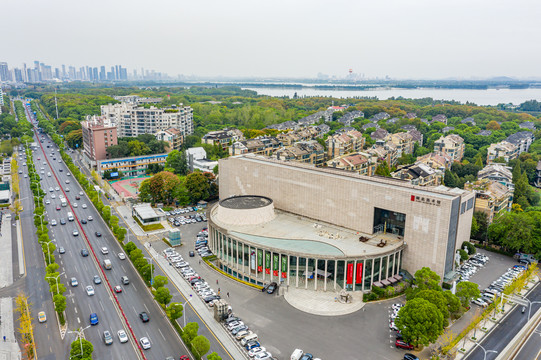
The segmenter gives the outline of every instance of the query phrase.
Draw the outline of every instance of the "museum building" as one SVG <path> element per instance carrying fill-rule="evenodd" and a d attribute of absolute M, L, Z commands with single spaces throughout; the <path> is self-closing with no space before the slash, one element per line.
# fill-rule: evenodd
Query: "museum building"
<path fill-rule="evenodd" d="M 330 168 L 317 168 L 301 163 L 276 160 L 256 155 L 242 155 L 219 160 L 219 181 L 220 201 L 209 210 L 209 246 L 217 258 L 221 269 L 242 280 L 261 285 L 274 281 L 283 285 L 325 291 L 368 291 L 373 286 L 388 286 L 400 280 L 402 269 L 412 273 L 424 266 L 428 266 L 443 278 L 455 268 L 455 251 L 469 238 L 474 204 L 474 194 L 468 191 L 443 187 L 418 187 L 401 180 L 379 177 L 370 177 Z"/>

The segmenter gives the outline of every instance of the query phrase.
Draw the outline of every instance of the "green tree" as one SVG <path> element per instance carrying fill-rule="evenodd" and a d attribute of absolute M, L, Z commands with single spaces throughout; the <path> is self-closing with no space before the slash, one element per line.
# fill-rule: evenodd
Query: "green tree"
<path fill-rule="evenodd" d="M 159 303 L 164 307 L 171 301 L 172 297 L 168 288 L 166 287 L 160 287 L 155 290 L 155 300 Z"/>
<path fill-rule="evenodd" d="M 60 294 L 57 294 L 53 296 L 53 300 L 55 308 L 55 311 L 58 313 L 62 313 L 66 308 L 66 297 Z"/>
<path fill-rule="evenodd" d="M 85 339 L 81 339 L 77 338 L 76 340 L 71 343 L 70 355 L 70 359 L 88 360 L 92 359 L 93 347 L 92 343 Z M 83 352 L 81 355 L 81 346 L 82 345 Z"/>
<path fill-rule="evenodd" d="M 210 349 L 210 341 L 205 337 L 201 335 L 198 335 L 193 339 L 191 343 L 194 349 L 200 356 L 204 356 Z"/>
<path fill-rule="evenodd" d="M 423 268 L 417 271 L 414 276 L 414 284 L 421 290 L 442 290 L 439 284 L 441 279 L 439 275 L 427 267 L 423 267 Z"/>
<path fill-rule="evenodd" d="M 207 360 L 222 360 L 222 358 L 215 352 L 212 353 L 207 356 Z"/>
<path fill-rule="evenodd" d="M 472 282 L 466 281 L 461 281 L 456 287 L 456 295 L 460 300 L 463 306 L 468 307 L 470 302 L 474 299 L 478 298 L 480 296 L 480 292 L 477 284 Z"/>
<path fill-rule="evenodd" d="M 166 308 L 166 312 L 168 316 L 171 320 L 175 320 L 180 318 L 183 314 L 183 306 L 181 303 L 173 302 Z"/>
<path fill-rule="evenodd" d="M 191 343 L 191 342 L 198 334 L 199 325 L 195 322 L 190 322 L 184 327 L 183 332 L 183 338 L 187 343 Z"/>
<path fill-rule="evenodd" d="M 401 332 L 405 340 L 413 344 L 414 346 L 423 345 L 427 346 L 431 343 L 435 342 L 443 332 L 444 319 L 442 314 L 435 305 L 424 299 L 420 298 L 416 298 L 406 302 L 406 305 L 399 311 L 399 317 L 395 323 L 398 328 Z"/>
<path fill-rule="evenodd" d="M 461 249 L 458 250 L 458 251 L 460 255 L 461 260 L 463 261 L 467 260 L 469 256 L 468 257 L 468 253 L 465 250 Z"/>
<path fill-rule="evenodd" d="M 442 315 L 443 315 L 444 327 L 447 327 L 448 325 L 449 312 L 447 300 L 442 291 L 436 290 L 422 290 L 417 293 L 415 298 L 421 298 L 428 301 L 436 306 Z"/>
<path fill-rule="evenodd" d="M 478 234 L 479 230 L 479 225 L 478 225 L 475 217 L 472 217 L 472 223 L 470 232 L 470 236 L 473 238 Z"/>
<path fill-rule="evenodd" d="M 168 154 L 165 165 L 165 169 L 178 175 L 185 176 L 188 172 L 188 170 L 185 151 L 173 150 Z"/>
<path fill-rule="evenodd" d="M 459 298 L 454 294 L 453 295 L 451 291 L 443 291 L 443 295 L 445 296 L 447 302 L 448 308 L 449 313 L 453 315 L 455 317 L 457 316 L 461 309 L 461 303 Z"/>
<path fill-rule="evenodd" d="M 175 195 L 181 185 L 180 180 L 175 174 L 167 171 L 163 171 L 142 182 L 139 188 L 139 196 L 144 201 L 149 201 L 155 203 L 164 203 L 169 204 L 174 203 Z"/>
<path fill-rule="evenodd" d="M 381 162 L 383 163 L 378 164 L 375 174 L 381 176 L 387 177 L 391 177 L 391 174 L 389 169 L 386 163 L 385 162 Z"/>
<path fill-rule="evenodd" d="M 191 200 L 194 204 L 200 200 L 204 200 L 209 199 L 211 192 L 211 185 L 208 177 L 201 172 L 196 172 L 189 174 L 186 178 L 185 185 Z"/>
<path fill-rule="evenodd" d="M 154 282 L 153 287 L 156 289 L 163 287 L 167 284 L 168 284 L 168 280 L 167 277 L 159 275 L 158 275 L 154 277 Z"/>

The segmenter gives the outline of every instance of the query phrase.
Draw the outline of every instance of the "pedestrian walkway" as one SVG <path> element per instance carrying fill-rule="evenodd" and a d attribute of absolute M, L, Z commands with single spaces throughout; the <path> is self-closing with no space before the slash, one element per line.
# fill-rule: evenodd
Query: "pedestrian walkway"
<path fill-rule="evenodd" d="M 222 325 L 215 320 L 212 313 L 206 305 L 199 298 L 197 294 L 174 268 L 170 266 L 166 259 L 152 247 L 147 247 L 148 251 L 155 261 L 165 273 L 171 282 L 173 282 L 187 300 L 191 297 L 190 304 L 199 315 L 214 334 L 224 346 L 233 359 L 247 359 L 246 355 L 233 340 Z"/>
<path fill-rule="evenodd" d="M 3 288 L 12 284 L 13 282 L 12 255 L 12 235 L 11 214 L 5 212 L 2 217 L 0 231 L 0 259 L 3 259 L 0 263 L 0 288 Z"/>
<path fill-rule="evenodd" d="M 349 303 L 343 303 L 339 301 L 340 293 L 328 291 L 327 292 L 302 289 L 290 286 L 287 290 L 284 291 L 284 298 L 290 305 L 304 312 L 316 315 L 327 316 L 333 316 L 346 315 L 358 311 L 364 306 L 364 302 L 362 300 L 362 293 L 356 292 L 348 292 L 348 295 L 352 295 L 352 301 Z"/>
<path fill-rule="evenodd" d="M 13 299 L 9 297 L 4 298 L 0 298 L 0 313 L 1 317 L 0 328 L 0 336 L 3 336 L 0 340 L 0 359 L 5 360 L 20 360 L 22 357 L 15 335 L 13 312 Z"/>

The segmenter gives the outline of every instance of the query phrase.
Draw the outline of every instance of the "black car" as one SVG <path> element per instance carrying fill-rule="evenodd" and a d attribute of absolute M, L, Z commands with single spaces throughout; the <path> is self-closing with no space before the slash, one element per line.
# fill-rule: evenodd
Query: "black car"
<path fill-rule="evenodd" d="M 268 294 L 273 294 L 276 290 L 278 286 L 276 282 L 271 282 L 268 286 L 266 291 L 267 291 Z"/>
<path fill-rule="evenodd" d="M 89 256 L 89 253 L 87 249 L 83 249 L 81 250 L 81 254 L 84 258 L 85 257 Z"/>
<path fill-rule="evenodd" d="M 147 313 L 143 311 L 143 312 L 140 313 L 139 316 L 142 321 L 142 322 L 146 323 L 144 322 L 149 322 L 149 317 Z"/>
<path fill-rule="evenodd" d="M 207 303 L 208 303 L 214 300 L 219 300 L 220 298 L 220 296 L 218 295 L 212 295 L 208 296 L 202 299 Z"/>
<path fill-rule="evenodd" d="M 87 224 L 87 220 L 86 219 L 82 219 L 79 221 L 83 224 Z"/>
<path fill-rule="evenodd" d="M 63 225 L 65 225 L 66 224 L 66 220 L 62 218 L 60 220 L 60 224 Z"/>
<path fill-rule="evenodd" d="M 420 359 L 416 356 L 412 354 L 408 353 L 404 354 L 403 360 L 418 360 Z"/>
<path fill-rule="evenodd" d="M 103 235 L 101 233 L 96 231 L 95 233 L 96 237 L 100 237 Z"/>
<path fill-rule="evenodd" d="M 248 327 L 244 325 L 240 326 L 235 328 L 231 331 L 232 335 L 237 335 L 238 332 L 239 334 L 239 332 L 244 330 L 248 330 Z"/>
<path fill-rule="evenodd" d="M 190 257 L 194 257 L 195 255 L 194 251 L 189 251 L 189 255 Z"/>

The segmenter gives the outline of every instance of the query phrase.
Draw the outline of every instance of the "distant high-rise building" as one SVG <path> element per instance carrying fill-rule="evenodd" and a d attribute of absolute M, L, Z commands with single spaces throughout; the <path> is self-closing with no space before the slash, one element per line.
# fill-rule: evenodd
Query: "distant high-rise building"
<path fill-rule="evenodd" d="M 0 81 L 11 81 L 11 76 L 7 62 L 0 62 Z"/>
<path fill-rule="evenodd" d="M 17 68 L 16 67 L 13 71 L 14 75 L 14 80 L 17 82 L 23 82 L 23 77 L 21 69 Z"/>
<path fill-rule="evenodd" d="M 62 79 L 66 78 L 67 77 L 66 68 L 65 64 L 62 64 L 62 70 L 61 75 Z"/>
<path fill-rule="evenodd" d="M 22 71 L 23 75 L 23 80 L 24 82 L 28 82 L 29 81 L 28 78 L 27 68 L 26 63 L 23 63 L 23 67 Z"/>
<path fill-rule="evenodd" d="M 105 66 L 102 66 L 100 67 L 99 80 L 102 81 L 106 80 L 107 75 L 106 73 Z"/>
<path fill-rule="evenodd" d="M 127 69 L 125 68 L 120 67 L 120 80 L 124 80 L 124 81 L 128 79 L 127 73 Z"/>

